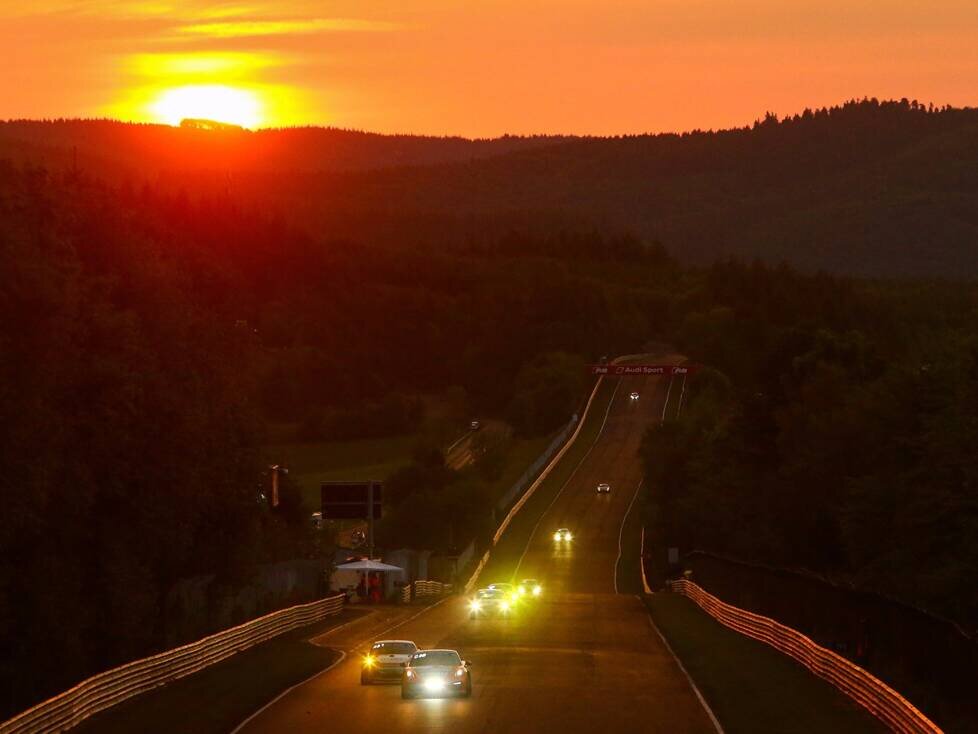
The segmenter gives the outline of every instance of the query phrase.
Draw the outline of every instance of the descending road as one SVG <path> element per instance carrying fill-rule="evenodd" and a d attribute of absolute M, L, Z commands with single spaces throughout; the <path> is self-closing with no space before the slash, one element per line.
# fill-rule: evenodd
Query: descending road
<path fill-rule="evenodd" d="M 358 655 L 351 653 L 339 666 L 296 688 L 259 713 L 241 729 L 245 732 L 508 732 L 631 732 L 708 733 L 716 730 L 689 683 L 652 628 L 643 604 L 634 594 L 638 581 L 631 578 L 616 579 L 620 530 L 642 476 L 637 451 L 645 428 L 662 417 L 669 377 L 629 377 L 620 379 L 599 437 L 543 517 L 527 545 L 518 569 L 491 564 L 479 584 L 532 576 L 545 582 L 545 596 L 537 606 L 510 620 L 468 620 L 465 598 L 453 597 L 402 624 L 389 635 L 414 640 L 421 646 L 457 648 L 472 664 L 474 693 L 470 700 L 401 700 L 398 686 L 360 687 Z M 381 631 L 345 629 L 326 637 L 326 643 L 343 649 Z M 568 526 L 576 536 L 568 547 L 560 547 L 551 539 L 554 528 Z M 610 482 L 611 494 L 596 495 L 597 482 Z M 636 402 L 628 398 L 633 389 L 642 395 Z"/>

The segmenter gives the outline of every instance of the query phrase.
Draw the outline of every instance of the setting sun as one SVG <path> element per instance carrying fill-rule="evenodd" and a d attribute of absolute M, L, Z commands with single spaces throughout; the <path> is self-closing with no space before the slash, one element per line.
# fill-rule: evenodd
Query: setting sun
<path fill-rule="evenodd" d="M 165 90 L 150 104 L 149 109 L 156 121 L 172 125 L 179 125 L 182 120 L 188 118 L 201 118 L 253 128 L 264 123 L 263 105 L 257 94 L 248 90 L 222 85 L 189 85 Z"/>

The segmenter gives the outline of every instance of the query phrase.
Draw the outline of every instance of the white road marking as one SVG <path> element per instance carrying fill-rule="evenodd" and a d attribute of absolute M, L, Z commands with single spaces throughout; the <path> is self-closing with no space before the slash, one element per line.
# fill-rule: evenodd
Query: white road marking
<path fill-rule="evenodd" d="M 643 480 L 640 480 L 626 511 L 623 517 L 619 532 L 618 541 L 618 554 L 614 569 L 614 587 L 615 593 L 619 593 L 617 581 L 618 575 L 618 567 L 622 558 L 622 541 L 624 528 L 628 517 L 641 489 Z M 643 570 L 643 580 L 644 578 L 644 568 Z M 644 526 L 643 531 L 644 534 Z"/>
<path fill-rule="evenodd" d="M 650 614 L 648 618 L 649 625 L 657 634 L 665 647 L 671 655 L 679 668 L 685 676 L 691 687 L 711 721 L 715 729 L 718 734 L 725 734 L 723 728 L 697 686 L 664 636 L 655 624 Z"/>
<path fill-rule="evenodd" d="M 252 714 L 231 731 L 231 734 L 236 734 L 249 724 L 251 721 L 291 692 L 295 689 L 309 682 L 331 670 L 341 663 L 348 655 L 343 651 L 339 651 L 340 657 L 330 665 L 306 679 L 292 686 L 281 693 Z"/>

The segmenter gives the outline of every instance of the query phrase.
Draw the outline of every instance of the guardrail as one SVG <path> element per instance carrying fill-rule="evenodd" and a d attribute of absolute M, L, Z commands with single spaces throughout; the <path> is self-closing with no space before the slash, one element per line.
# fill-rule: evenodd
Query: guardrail
<path fill-rule="evenodd" d="M 88 678 L 67 691 L 41 703 L 0 724 L 0 734 L 31 734 L 62 731 L 72 727 L 89 717 L 127 699 L 206 668 L 239 652 L 291 630 L 337 614 L 343 609 L 344 597 L 340 594 L 325 599 L 280 610 L 182 646 L 150 657 L 131 662 Z"/>
<path fill-rule="evenodd" d="M 687 596 L 722 624 L 749 637 L 764 642 L 801 663 L 816 675 L 826 680 L 865 708 L 894 731 L 904 734 L 942 734 L 942 730 L 896 691 L 867 671 L 834 652 L 818 645 L 805 635 L 770 618 L 747 611 L 723 602 L 691 581 L 682 579 L 667 583 L 673 591 Z"/>

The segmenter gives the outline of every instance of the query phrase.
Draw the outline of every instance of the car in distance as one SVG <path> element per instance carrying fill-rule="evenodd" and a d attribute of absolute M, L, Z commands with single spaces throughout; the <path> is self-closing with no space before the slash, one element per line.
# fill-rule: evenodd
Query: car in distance
<path fill-rule="evenodd" d="M 634 391 L 630 393 L 630 399 L 634 401 L 639 399 L 640 395 L 637 391 Z"/>
<path fill-rule="evenodd" d="M 470 430 L 475 431 L 476 431 L 480 430 L 481 426 L 481 424 L 479 420 L 472 420 L 470 423 Z"/>
<path fill-rule="evenodd" d="M 419 650 L 414 642 L 406 640 L 380 640 L 372 643 L 368 652 L 363 657 L 361 669 L 361 685 L 367 685 L 379 681 L 399 681 L 401 677 L 405 666 L 413 654 Z"/>
<path fill-rule="evenodd" d="M 570 530 L 566 528 L 559 528 L 554 532 L 553 537 L 554 541 L 563 542 L 567 541 L 568 542 L 574 539 Z"/>
<path fill-rule="evenodd" d="M 517 588 L 517 592 L 521 597 L 538 598 L 542 593 L 542 586 L 538 580 L 533 578 L 522 579 Z"/>
<path fill-rule="evenodd" d="M 610 493 L 611 489 L 609 483 L 601 483 L 597 485 L 597 494 L 606 493 Z"/>
<path fill-rule="evenodd" d="M 418 650 L 411 656 L 403 670 L 401 681 L 401 698 L 410 699 L 420 696 L 458 695 L 464 697 L 471 697 L 472 687 L 471 675 L 468 662 L 462 659 L 457 651 L 444 649 Z"/>
<path fill-rule="evenodd" d="M 512 594 L 499 589 L 484 588 L 478 591 L 476 595 L 469 603 L 469 618 L 474 619 L 488 617 L 507 617 L 513 609 Z"/>

